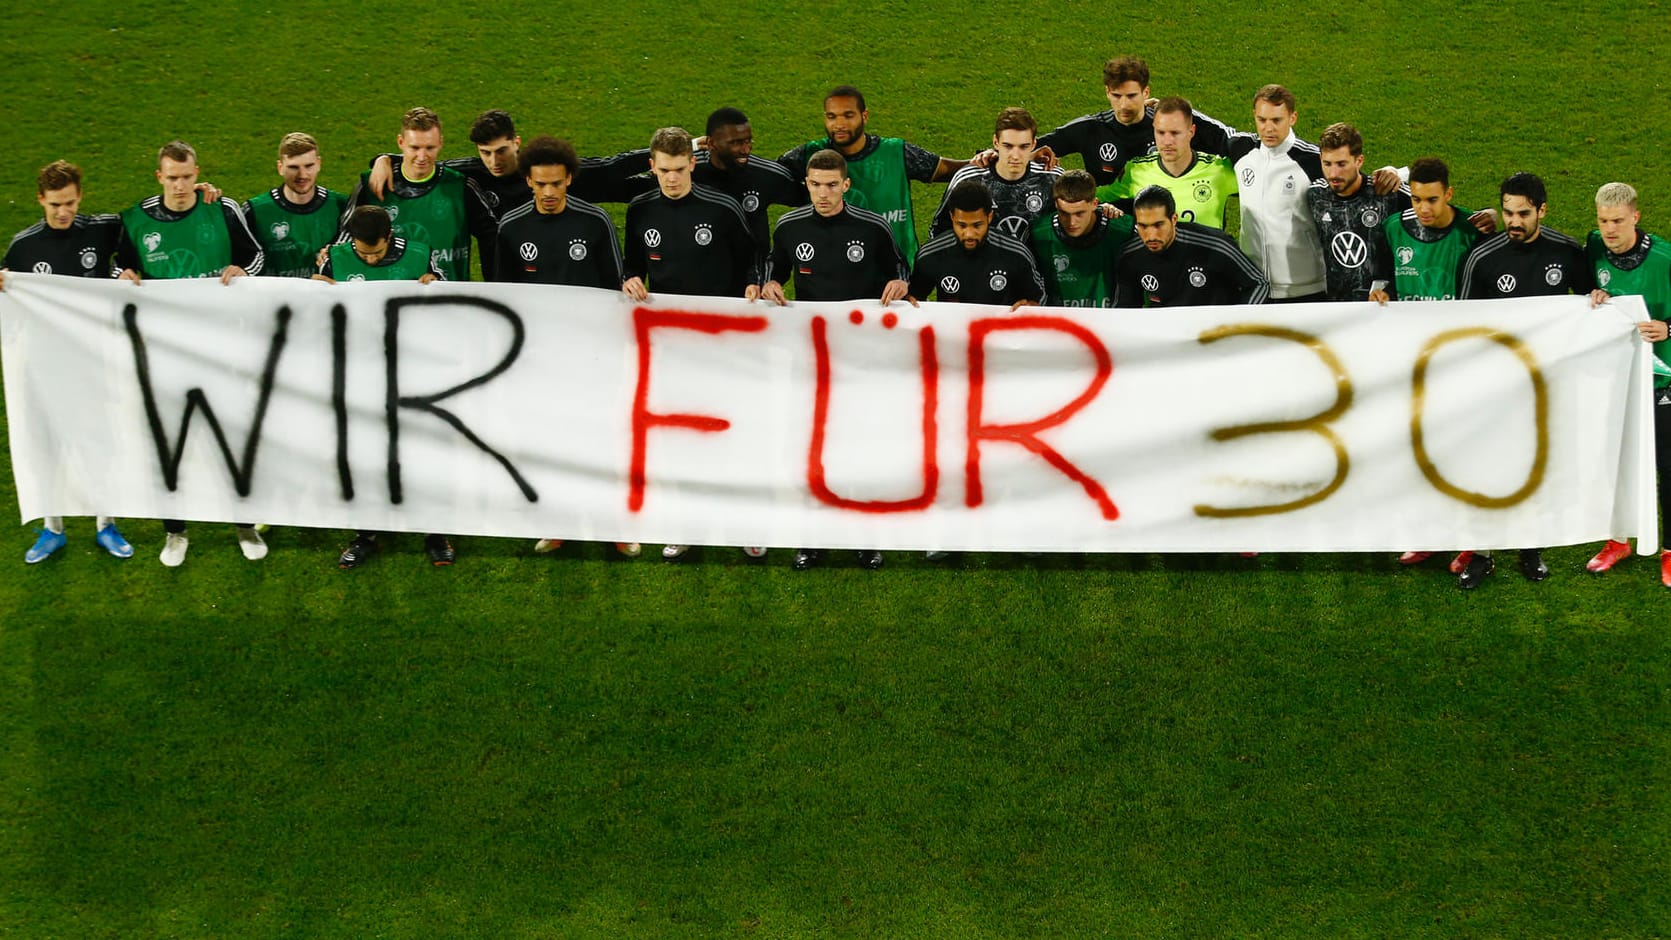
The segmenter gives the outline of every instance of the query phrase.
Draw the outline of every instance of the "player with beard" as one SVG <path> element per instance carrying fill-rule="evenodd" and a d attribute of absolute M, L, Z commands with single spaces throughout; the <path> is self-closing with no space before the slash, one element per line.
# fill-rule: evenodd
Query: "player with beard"
<path fill-rule="evenodd" d="M 996 232 L 1023 241 L 1034 221 L 1048 212 L 1052 197 L 1052 187 L 1062 171 L 1034 162 L 1037 122 L 1024 108 L 1012 107 L 1003 110 L 998 117 L 993 137 L 993 147 L 997 157 L 990 166 L 983 168 L 972 164 L 957 171 L 948 184 L 947 195 L 966 179 L 978 179 L 987 186 L 993 197 L 995 213 L 992 224 Z M 949 199 L 944 197 L 931 226 L 931 237 L 950 230 Z"/>
<path fill-rule="evenodd" d="M 831 90 L 824 98 L 824 122 L 827 136 L 791 149 L 777 159 L 800 181 L 804 181 L 807 159 L 819 150 L 834 149 L 846 159 L 852 186 L 847 195 L 847 202 L 877 213 L 888 221 L 901 252 L 908 258 L 915 256 L 918 247 L 909 182 L 932 183 L 946 181 L 970 162 L 944 158 L 899 138 L 889 138 L 867 133 L 868 112 L 863 94 L 854 86 L 844 85 Z"/>
<path fill-rule="evenodd" d="M 1055 212 L 1034 222 L 1031 232 L 1031 245 L 1037 269 L 1045 280 L 1045 303 L 1050 306 L 1085 307 L 1112 307 L 1114 301 L 1117 257 L 1133 234 L 1133 221 L 1129 214 L 1107 220 L 1099 210 L 1094 178 L 1085 170 L 1071 170 L 1062 174 L 1052 187 Z"/>
<path fill-rule="evenodd" d="M 1097 198 L 1112 203 L 1124 211 L 1129 211 L 1135 195 L 1151 185 L 1159 185 L 1173 192 L 1175 203 L 1186 207 L 1179 211 L 1179 219 L 1222 229 L 1225 224 L 1225 210 L 1229 199 L 1237 195 L 1237 181 L 1230 161 L 1221 155 L 1197 151 L 1191 144 L 1198 130 L 1190 101 L 1180 97 L 1170 97 L 1158 103 L 1151 119 L 1155 152 L 1130 159 L 1116 182 L 1097 189 Z"/>
<path fill-rule="evenodd" d="M 833 149 L 814 153 L 807 161 L 806 186 L 812 204 L 785 214 L 778 222 L 765 284 L 757 291 L 751 287 L 746 295 L 751 301 L 759 297 L 781 306 L 787 303 L 783 285 L 793 279 L 797 299 L 812 301 L 848 301 L 877 297 L 883 305 L 907 298 L 906 265 L 885 220 L 875 213 L 846 205 L 844 197 L 851 187 L 844 158 Z M 808 570 L 821 562 L 822 549 L 799 548 L 792 564 L 796 570 Z M 860 564 L 874 571 L 884 564 L 880 550 L 859 550 Z"/>
<path fill-rule="evenodd" d="M 243 207 L 252 231 L 262 248 L 265 258 L 264 275 L 307 278 L 315 272 L 320 251 L 335 242 L 347 197 L 317 184 L 321 166 L 318 144 L 309 134 L 297 132 L 288 134 L 280 142 L 276 168 L 283 181 L 281 185 L 249 199 Z"/>
<path fill-rule="evenodd" d="M 1500 194 L 1504 231 L 1479 243 L 1467 256 L 1460 277 L 1460 298 L 1485 299 L 1590 293 L 1593 279 L 1584 251 L 1575 239 L 1541 224 L 1547 209 L 1547 190 L 1540 177 L 1524 172 L 1512 175 L 1500 185 Z M 1475 589 L 1494 569 L 1491 551 L 1463 552 L 1451 563 L 1451 570 L 1458 572 L 1458 586 L 1464 589 Z M 1550 573 L 1539 548 L 1519 550 L 1519 569 L 1528 580 L 1538 582 L 1547 579 Z"/>
<path fill-rule="evenodd" d="M 1078 118 L 1040 137 L 1038 157 L 1047 159 L 1070 153 L 1079 153 L 1085 170 L 1090 172 L 1099 185 L 1107 185 L 1120 178 L 1128 161 L 1154 150 L 1153 112 L 1146 108 L 1150 93 L 1150 73 L 1145 61 L 1136 57 L 1122 56 L 1109 60 L 1103 67 L 1102 83 L 1111 109 Z M 1195 146 L 1209 153 L 1227 155 L 1231 129 L 1207 115 L 1196 113 L 1192 116 L 1198 129 Z"/>
<path fill-rule="evenodd" d="M 1339 301 L 1366 301 L 1376 283 L 1390 280 L 1390 270 L 1376 267 L 1387 258 L 1382 225 L 1387 219 L 1395 217 L 1411 206 L 1407 188 L 1402 187 L 1384 195 L 1377 192 L 1370 177 L 1363 172 L 1363 138 L 1351 123 L 1336 123 L 1327 128 L 1318 141 L 1323 179 L 1313 182 L 1306 192 L 1307 206 L 1323 247 L 1327 299 Z"/>
<path fill-rule="evenodd" d="M 0 291 L 5 288 L 5 271 L 12 270 L 73 277 L 110 278 L 122 228 L 121 218 L 113 214 L 89 215 L 78 213 L 82 196 L 82 177 L 80 168 L 61 159 L 42 168 L 37 178 L 37 199 L 45 218 L 14 236 L 0 261 Z M 62 516 L 46 516 L 35 543 L 25 552 L 25 563 L 35 564 L 47 559 L 67 543 Z M 130 558 L 134 551 L 109 516 L 96 517 L 95 542 L 116 558 Z"/>
<path fill-rule="evenodd" d="M 927 299 L 931 293 L 941 302 L 1005 305 L 1015 309 L 1043 301 L 1045 287 L 1027 247 L 1018 240 L 989 230 L 993 217 L 992 198 L 984 183 L 977 179 L 962 182 L 947 195 L 952 230 L 927 242 L 919 253 L 909 281 L 911 301 Z"/>
<path fill-rule="evenodd" d="M 1588 235 L 1586 252 L 1595 274 L 1596 289 L 1592 295 L 1592 304 L 1605 303 L 1609 296 L 1641 295 L 1651 319 L 1637 323 L 1640 335 L 1654 346 L 1655 363 L 1654 390 L 1655 449 L 1661 524 L 1671 528 L 1671 375 L 1667 375 L 1663 365 L 1671 360 L 1671 242 L 1641 230 L 1636 190 L 1622 181 L 1603 184 L 1595 195 L 1597 228 Z M 1611 540 L 1585 565 L 1588 571 L 1598 574 L 1607 571 L 1630 553 L 1629 543 L 1620 537 Z M 1671 550 L 1661 551 L 1661 583 L 1671 589 Z"/>
<path fill-rule="evenodd" d="M 1179 221 L 1173 194 L 1165 188 L 1154 184 L 1138 194 L 1134 203 L 1133 220 L 1137 241 L 1128 242 L 1118 259 L 1116 306 L 1129 308 L 1264 303 L 1269 296 L 1269 280 L 1239 249 L 1234 240 L 1220 230 L 1194 223 Z"/>

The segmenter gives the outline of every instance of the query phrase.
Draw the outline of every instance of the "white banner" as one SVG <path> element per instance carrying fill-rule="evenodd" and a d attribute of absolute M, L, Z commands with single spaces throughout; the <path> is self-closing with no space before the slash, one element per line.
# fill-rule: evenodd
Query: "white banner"
<path fill-rule="evenodd" d="M 324 283 L 262 278 L 129 284 L 11 273 L 0 296 L 7 419 L 21 513 L 262 522 L 281 525 L 622 541 L 898 549 L 1085 551 L 1380 550 L 1542 547 L 1630 535 L 1655 548 L 1649 352 L 1631 324 L 1647 315 L 1638 297 L 1590 310 L 1586 299 L 1112 310 L 795 303 L 783 308 L 722 298 L 659 297 L 637 306 L 608 291 L 494 284 Z"/>

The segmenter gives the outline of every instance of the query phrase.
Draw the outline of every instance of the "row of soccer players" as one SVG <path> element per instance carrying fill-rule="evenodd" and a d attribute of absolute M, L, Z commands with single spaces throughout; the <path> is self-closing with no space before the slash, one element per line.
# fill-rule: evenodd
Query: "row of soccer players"
<path fill-rule="evenodd" d="M 285 184 L 247 203 L 247 241 L 238 237 L 237 208 L 223 203 L 227 264 L 170 249 L 172 226 L 205 204 L 195 192 L 195 154 L 181 144 L 163 148 L 157 172 L 165 191 L 123 214 L 118 253 L 126 276 L 187 276 L 267 269 L 274 274 L 312 274 L 318 246 L 339 237 L 330 207 L 374 203 L 390 206 L 399 218 L 389 245 L 339 255 L 353 267 L 389 268 L 406 253 L 404 231 L 424 234 L 435 275 L 467 276 L 470 236 L 482 247 L 484 267 L 493 278 L 624 286 L 628 293 L 734 293 L 737 286 L 780 302 L 791 278 L 798 296 L 821 299 L 917 297 L 1017 304 L 1037 300 L 1082 305 L 1253 302 L 1269 293 L 1310 300 L 1232 250 L 1222 235 L 1193 223 L 1168 186 L 1138 192 L 1130 216 L 1107 219 L 1090 178 L 1041 166 L 1032 118 L 1016 108 L 1001 114 L 991 151 L 969 166 L 863 131 L 868 113 L 856 89 L 838 88 L 825 98 L 827 136 L 771 161 L 751 160 L 752 131 L 742 113 L 727 108 L 713 114 L 700 150 L 675 128 L 659 132 L 649 151 L 581 162 L 563 142 L 545 139 L 523 149 L 506 114 L 488 111 L 471 129 L 480 157 L 437 166 L 442 131 L 434 113 L 416 108 L 403 119 L 399 156 L 379 159 L 347 201 L 317 185 L 318 147 L 305 135 L 289 135 L 281 146 L 279 168 Z M 1362 173 L 1362 141 L 1348 125 L 1334 125 L 1324 136 L 1315 169 L 1305 167 L 1306 144 L 1293 138 L 1293 96 L 1271 85 L 1254 100 L 1261 147 L 1243 154 L 1272 162 L 1284 151 L 1310 182 L 1277 173 L 1273 192 L 1302 195 L 1318 235 L 1312 244 L 1329 260 L 1326 296 L 1458 297 L 1454 276 L 1473 229 L 1458 225 L 1443 164 L 1432 160 L 1413 164 L 1409 194 L 1373 185 Z M 1100 195 L 1118 201 L 1138 170 L 1174 154 L 1169 123 L 1199 117 L 1172 98 L 1149 111 L 1131 104 L 1147 98 L 1147 80 L 1126 77 L 1133 60 L 1114 60 L 1105 72 L 1112 110 L 1068 124 L 1042 139 L 1080 147 L 1081 157 L 1115 179 Z M 908 178 L 943 178 L 949 170 L 961 182 L 949 188 L 933 229 L 952 229 L 923 247 L 912 280 L 905 282 L 902 243 L 911 245 Z M 793 203 L 796 189 L 814 204 L 783 217 L 764 285 L 745 245 L 761 246 L 767 203 Z M 625 272 L 607 216 L 570 192 L 605 201 L 630 198 Z M 1142 122 L 1152 126 L 1152 158 L 1125 160 L 1116 141 Z M 849 202 L 886 206 L 902 201 L 881 220 L 894 239 L 891 252 L 877 236 L 878 223 Z M 43 172 L 41 196 L 51 227 L 61 189 Z M 1504 234 L 1509 242 L 1536 243 L 1538 227 L 1523 220 Z M 1536 219 L 1542 219 L 1542 190 L 1510 193 L 1505 183 L 1504 203 L 1535 200 Z M 841 219 L 860 238 L 817 238 L 834 233 L 828 219 Z M 1506 295 L 1527 278 L 1482 279 Z M 1240 179 L 1265 180 L 1270 167 L 1243 166 Z M 97 250 L 78 254 L 88 274 L 97 268 Z M 806 188 L 783 185 L 797 165 Z M 722 192 L 691 184 L 704 176 Z M 1193 165 L 1209 159 L 1191 150 Z"/>

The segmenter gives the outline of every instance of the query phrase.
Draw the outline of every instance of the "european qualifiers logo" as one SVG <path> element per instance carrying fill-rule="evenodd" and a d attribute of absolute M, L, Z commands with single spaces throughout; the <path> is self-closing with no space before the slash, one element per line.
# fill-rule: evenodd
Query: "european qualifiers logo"
<path fill-rule="evenodd" d="M 148 252 L 156 252 L 161 244 L 162 240 L 162 235 L 160 232 L 152 231 L 146 233 L 143 238 L 143 242 L 145 247 Z"/>
<path fill-rule="evenodd" d="M 291 227 L 289 222 L 281 220 L 273 223 L 270 227 L 270 234 L 275 242 L 281 242 L 285 241 L 290 233 Z"/>
<path fill-rule="evenodd" d="M 567 250 L 567 254 L 571 260 L 577 262 L 584 261 L 588 255 L 588 247 L 585 240 L 581 238 L 576 238 L 571 240 Z"/>
<path fill-rule="evenodd" d="M 1517 285 L 1517 280 L 1511 273 L 1504 273 L 1497 279 L 1496 284 L 1499 293 L 1506 295 L 1512 295 Z"/>
<path fill-rule="evenodd" d="M 1337 263 L 1346 269 L 1360 269 L 1368 259 L 1369 252 L 1367 243 L 1355 231 L 1344 231 L 1335 235 L 1330 244 L 1331 254 Z"/>
<path fill-rule="evenodd" d="M 1408 246 L 1400 246 L 1397 251 L 1397 258 L 1399 265 L 1408 266 L 1412 263 L 1414 256 L 1414 252 L 1412 248 Z"/>
<path fill-rule="evenodd" d="M 711 244 L 713 240 L 713 232 L 711 227 L 705 223 L 697 225 L 694 231 L 694 239 L 697 245 L 702 246 L 707 246 Z"/>
<path fill-rule="evenodd" d="M 1597 272 L 1597 282 L 1600 287 L 1605 288 L 1610 284 L 1611 278 L 1611 272 L 1604 268 Z"/>
<path fill-rule="evenodd" d="M 384 207 L 392 223 L 398 220 L 401 210 L 400 205 L 385 205 Z"/>

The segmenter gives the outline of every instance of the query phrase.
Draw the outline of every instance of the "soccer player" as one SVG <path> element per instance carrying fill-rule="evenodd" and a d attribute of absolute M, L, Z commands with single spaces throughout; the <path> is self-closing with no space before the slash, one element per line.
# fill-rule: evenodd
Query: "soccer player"
<path fill-rule="evenodd" d="M 1340 301 L 1366 301 L 1376 283 L 1390 280 L 1390 270 L 1377 265 L 1387 259 L 1382 224 L 1410 207 L 1409 191 L 1402 187 L 1385 194 L 1378 193 L 1369 176 L 1363 172 L 1363 138 L 1354 126 L 1345 122 L 1330 125 L 1318 140 L 1319 158 L 1324 178 L 1313 182 L 1306 191 L 1307 206 L 1323 250 L 1326 299 Z"/>
<path fill-rule="evenodd" d="M 807 202 L 806 190 L 783 165 L 773 160 L 753 160 L 754 135 L 748 116 L 735 107 L 722 107 L 709 114 L 704 137 L 697 143 L 694 182 L 730 196 L 741 206 L 757 245 L 763 256 L 770 243 L 770 229 L 767 211 L 768 205 L 799 206 Z"/>
<path fill-rule="evenodd" d="M 751 287 L 746 296 L 751 300 L 761 297 L 780 306 L 786 303 L 784 285 L 792 279 L 798 299 L 812 301 L 847 301 L 877 296 L 884 305 L 907 297 L 906 266 L 886 221 L 876 213 L 846 205 L 844 197 L 851 187 L 846 160 L 835 150 L 825 149 L 814 154 L 807 160 L 806 187 L 812 204 L 786 213 L 778 222 L 765 283 L 757 292 Z M 799 548 L 792 563 L 795 570 L 807 570 L 821 562 L 821 549 Z M 883 565 L 883 554 L 875 550 L 860 550 L 860 563 L 873 571 Z"/>
<path fill-rule="evenodd" d="M 623 292 L 634 301 L 648 298 L 650 289 L 671 294 L 723 296 L 742 296 L 749 285 L 759 285 L 755 243 L 741 208 L 733 198 L 692 182 L 695 159 L 691 136 L 683 128 L 669 127 L 657 130 L 651 141 L 649 163 L 659 188 L 634 199 L 628 207 Z"/>
<path fill-rule="evenodd" d="M 1085 307 L 1113 307 L 1116 278 L 1116 259 L 1132 235 L 1134 222 L 1128 214 L 1108 220 L 1099 210 L 1094 178 L 1085 170 L 1070 170 L 1060 175 L 1053 187 L 1054 212 L 1035 221 L 1031 230 L 1031 246 L 1037 268 L 1045 282 L 1045 303 L 1050 306 Z"/>
<path fill-rule="evenodd" d="M 393 233 L 409 242 L 427 244 L 436 255 L 437 270 L 449 281 L 470 280 L 471 237 L 490 251 L 498 223 L 483 189 L 461 172 L 437 163 L 444 140 L 440 118 L 429 108 L 415 107 L 404 113 L 397 141 L 402 160 L 393 175 L 388 191 L 379 196 L 371 184 L 371 169 L 363 173 L 348 201 L 347 213 L 362 205 L 379 205 L 391 210 Z M 484 272 L 489 261 L 484 252 Z M 347 241 L 346 233 L 338 241 Z"/>
<path fill-rule="evenodd" d="M 884 305 L 907 297 L 906 265 L 885 219 L 875 213 L 846 204 L 844 197 L 851 187 L 846 161 L 839 152 L 826 149 L 808 159 L 806 185 L 812 204 L 788 212 L 778 221 L 764 285 L 757 291 L 751 287 L 745 294 L 751 301 L 758 296 L 781 306 L 786 303 L 785 287 L 792 279 L 798 299 L 812 301 L 845 301 L 877 296 Z"/>
<path fill-rule="evenodd" d="M 1305 195 L 1314 181 L 1324 179 L 1317 146 L 1298 138 L 1292 130 L 1298 118 L 1295 96 L 1282 85 L 1272 84 L 1262 87 L 1254 96 L 1253 107 L 1257 136 L 1241 134 L 1232 137 L 1228 155 L 1233 162 L 1239 189 L 1240 217 L 1240 243 L 1243 250 L 1270 278 L 1272 300 L 1298 302 L 1323 299 L 1326 283 L 1320 237 L 1311 216 Z"/>
<path fill-rule="evenodd" d="M 944 158 L 898 138 L 885 138 L 866 132 L 868 112 L 863 94 L 850 84 L 832 89 L 824 98 L 824 122 L 827 136 L 791 149 L 777 159 L 801 181 L 805 178 L 806 161 L 819 150 L 835 149 L 847 160 L 852 186 L 847 195 L 847 202 L 880 214 L 888 221 L 903 255 L 913 258 L 918 248 L 910 191 L 911 180 L 927 183 L 946 181 L 970 162 Z"/>
<path fill-rule="evenodd" d="M 1173 194 L 1163 186 L 1152 185 L 1139 192 L 1134 202 L 1133 221 L 1137 240 L 1129 242 L 1118 259 L 1116 306 L 1127 308 L 1265 303 L 1269 293 L 1269 281 L 1224 232 L 1207 226 L 1179 220 Z"/>
<path fill-rule="evenodd" d="M 1593 277 L 1583 248 L 1571 237 L 1542 225 L 1548 196 L 1542 179 L 1524 171 L 1511 176 L 1499 186 L 1504 231 L 1480 242 L 1466 257 L 1460 276 L 1460 295 L 1464 300 L 1591 293 Z M 1464 589 L 1475 589 L 1495 568 L 1490 551 L 1462 552 L 1450 565 L 1458 574 L 1458 586 Z M 1519 568 L 1528 581 L 1541 582 L 1551 574 L 1539 549 L 1520 549 Z"/>
<path fill-rule="evenodd" d="M 521 151 L 520 166 L 525 188 L 532 199 L 509 211 L 499 223 L 496 244 L 499 267 L 488 275 L 490 280 L 518 283 L 558 284 L 619 290 L 624 279 L 619 245 L 611 217 L 598 207 L 570 195 L 572 184 L 580 174 L 581 161 L 571 143 L 549 136 L 538 137 Z"/>
<path fill-rule="evenodd" d="M 122 223 L 116 258 L 124 276 L 133 280 L 217 277 L 226 285 L 235 277 L 262 273 L 265 258 L 238 205 L 224 198 L 215 205 L 206 204 L 197 191 L 198 165 L 194 148 L 176 139 L 159 149 L 157 176 L 163 193 L 147 198 L 120 214 Z M 182 565 L 189 546 L 185 521 L 164 519 L 165 539 L 159 560 L 167 567 Z M 267 546 L 253 525 L 237 523 L 235 530 L 240 549 L 249 561 L 266 557 Z"/>
<path fill-rule="evenodd" d="M 1126 210 L 1137 193 L 1151 185 L 1159 185 L 1173 192 L 1175 203 L 1184 206 L 1179 215 L 1180 221 L 1197 223 L 1222 229 L 1225 223 L 1225 208 L 1229 199 L 1237 194 L 1236 178 L 1230 161 L 1222 156 L 1195 150 L 1191 144 L 1196 132 L 1193 109 L 1188 99 L 1170 96 L 1157 104 L 1152 119 L 1155 152 L 1129 159 L 1117 181 L 1097 189 L 1097 198 Z"/>
<path fill-rule="evenodd" d="M 1641 230 L 1636 190 L 1623 182 L 1610 182 L 1599 188 L 1595 196 L 1597 228 L 1588 235 L 1586 250 L 1597 286 L 1592 295 L 1592 303 L 1603 303 L 1611 296 L 1641 295 L 1651 318 L 1637 324 L 1641 337 L 1654 344 L 1656 363 L 1654 401 L 1655 448 L 1661 523 L 1671 529 L 1671 378 L 1656 366 L 1671 359 L 1671 242 Z M 1610 539 L 1585 567 L 1592 573 L 1605 573 L 1630 553 L 1629 543 L 1622 539 Z M 1661 579 L 1664 586 L 1671 587 L 1671 548 L 1661 551 Z"/>
<path fill-rule="evenodd" d="M 978 179 L 987 186 L 993 197 L 995 212 L 992 224 L 996 232 L 1024 241 L 1033 222 L 1048 212 L 1052 197 L 1052 186 L 1062 171 L 1034 163 L 1037 129 L 1036 120 L 1023 108 L 1011 107 L 1003 110 L 998 117 L 993 137 L 993 147 L 997 156 L 991 166 L 983 168 L 972 164 L 956 171 L 948 184 L 947 194 L 965 180 Z M 949 202 L 944 197 L 931 226 L 931 237 L 950 231 Z"/>
<path fill-rule="evenodd" d="M 615 229 L 609 215 L 594 205 L 569 195 L 572 184 L 580 172 L 581 161 L 570 142 L 541 135 L 520 151 L 519 167 L 533 200 L 509 211 L 499 223 L 496 251 L 500 266 L 488 279 L 516 283 L 556 284 L 619 290 L 623 281 L 621 255 Z M 533 549 L 540 554 L 554 551 L 562 546 L 562 539 L 537 539 Z M 616 543 L 616 548 L 627 557 L 637 557 L 642 549 L 638 543 Z"/>
<path fill-rule="evenodd" d="M 920 250 L 909 280 L 909 299 L 914 303 L 933 294 L 942 302 L 1006 305 L 1013 309 L 1042 302 L 1045 286 L 1026 244 L 989 229 L 994 216 L 991 194 L 982 180 L 966 180 L 950 190 L 947 201 L 952 230 L 930 240 Z"/>
<path fill-rule="evenodd" d="M 1109 60 L 1103 67 L 1102 82 L 1111 110 L 1082 116 L 1042 136 L 1038 141 L 1040 156 L 1064 155 L 1071 152 L 1079 153 L 1085 170 L 1091 173 L 1099 185 L 1111 184 L 1121 176 L 1127 161 L 1152 151 L 1155 145 L 1151 111 L 1146 107 L 1150 94 L 1150 72 L 1143 59 L 1123 55 Z M 1231 129 L 1206 115 L 1193 114 L 1199 132 L 1194 145 L 1210 153 L 1227 154 Z"/>
<path fill-rule="evenodd" d="M 740 296 L 759 287 L 758 252 L 741 206 L 731 197 L 692 182 L 696 162 L 691 135 L 681 127 L 658 128 L 650 142 L 650 164 L 658 189 L 635 198 L 627 207 L 623 293 L 632 300 L 647 300 L 651 287 L 659 293 L 719 296 Z M 690 545 L 670 544 L 663 546 L 663 558 L 674 559 L 686 554 Z M 743 549 L 751 557 L 764 557 L 765 547 L 750 546 Z"/>
<path fill-rule="evenodd" d="M 366 205 L 354 208 L 343 226 L 349 241 L 330 247 L 315 277 L 331 282 L 415 280 L 424 285 L 445 278 L 430 246 L 395 235 L 389 212 L 381 206 Z M 362 566 L 381 549 L 381 532 L 357 531 L 351 542 L 339 555 L 338 568 L 346 570 Z M 439 567 L 450 566 L 456 561 L 456 553 L 447 536 L 432 533 L 425 536 L 426 551 L 432 565 Z"/>
<path fill-rule="evenodd" d="M 317 184 L 321 163 L 317 142 L 308 134 L 297 132 L 285 135 L 279 146 L 276 168 L 283 181 L 281 185 L 249 199 L 243 207 L 253 234 L 262 247 L 265 260 L 264 273 L 271 276 L 310 278 L 316 269 L 320 252 L 335 241 L 347 200 L 345 196 Z"/>
<path fill-rule="evenodd" d="M 1428 157 L 1411 163 L 1409 189 L 1412 208 L 1383 222 L 1382 259 L 1377 263 L 1392 273 L 1392 282 L 1381 290 L 1371 292 L 1370 299 L 1384 305 L 1389 299 L 1416 300 L 1448 300 L 1459 296 L 1458 280 L 1463 262 L 1481 236 L 1479 232 L 1468 220 L 1466 211 L 1451 204 L 1455 192 L 1449 182 L 1448 166 L 1440 159 Z"/>
<path fill-rule="evenodd" d="M 93 278 L 110 278 L 121 231 L 121 221 L 117 215 L 88 215 L 78 212 L 82 196 L 81 168 L 60 159 L 42 168 L 37 177 L 37 199 L 45 218 L 15 235 L 0 261 L 0 290 L 5 290 L 5 271 L 12 270 Z M 46 516 L 34 544 L 25 553 L 26 564 L 40 563 L 62 548 L 67 540 L 62 516 Z M 96 520 L 95 542 L 114 557 L 124 559 L 132 556 L 134 550 L 117 529 L 113 518 L 99 515 Z"/>

